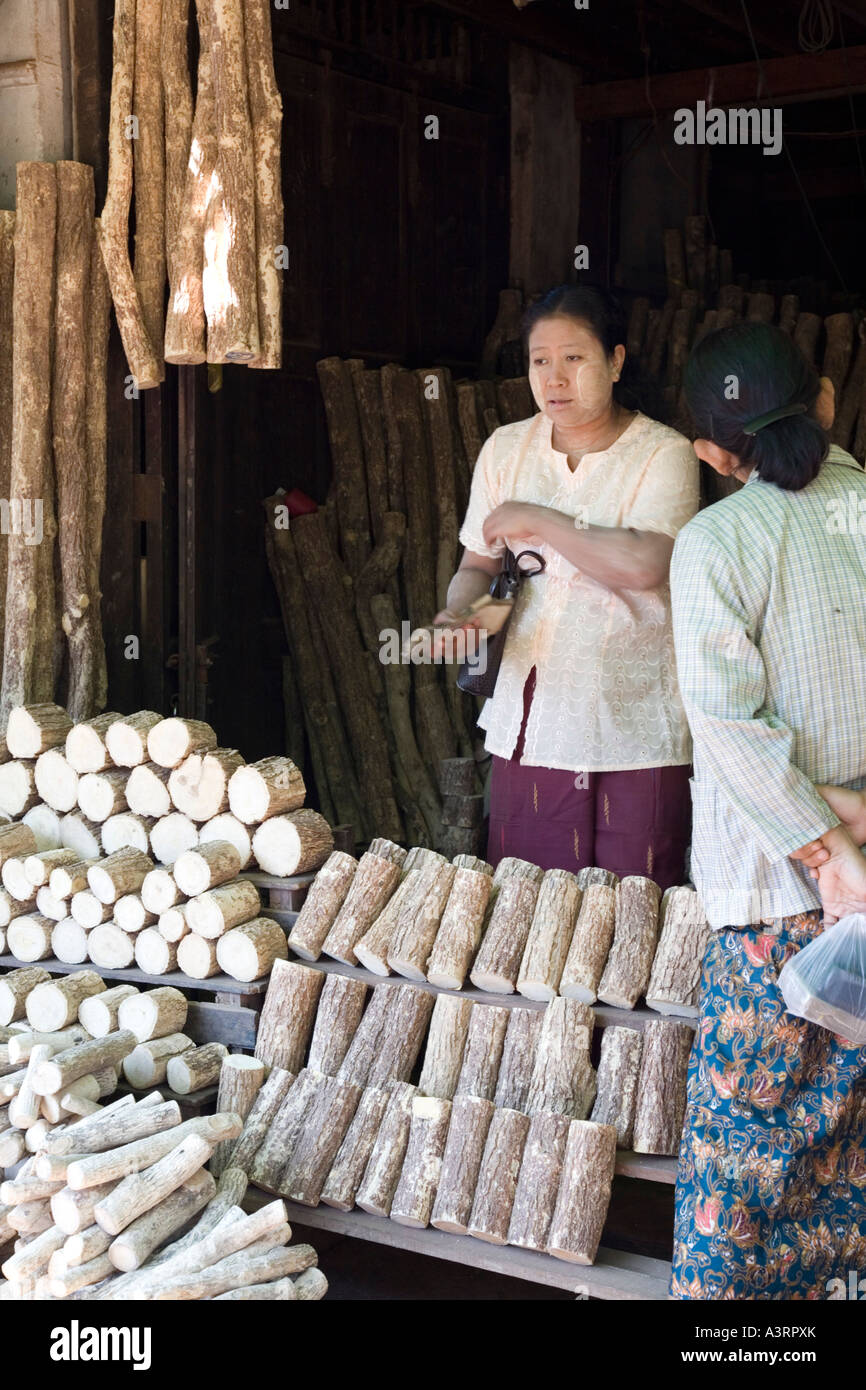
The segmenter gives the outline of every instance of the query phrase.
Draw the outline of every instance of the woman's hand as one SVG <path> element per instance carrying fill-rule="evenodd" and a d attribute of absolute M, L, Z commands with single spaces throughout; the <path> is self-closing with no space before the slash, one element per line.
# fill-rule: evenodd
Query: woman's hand
<path fill-rule="evenodd" d="M 550 509 L 533 504 L 515 501 L 502 504 L 493 510 L 484 521 L 482 530 L 485 544 L 492 547 L 500 540 L 520 541 L 539 537 L 539 524 Z"/>
<path fill-rule="evenodd" d="M 854 791 L 846 788 L 817 785 L 815 789 L 844 824 L 857 845 L 866 845 L 866 791 Z"/>
<path fill-rule="evenodd" d="M 825 924 L 831 925 L 847 914 L 857 912 L 866 913 L 866 859 L 845 828 L 837 826 L 823 837 L 823 842 L 829 853 L 827 860 L 817 868 L 810 870 L 818 885 L 824 911 Z"/>
<path fill-rule="evenodd" d="M 453 655 L 455 634 L 472 629 L 481 630 L 485 626 L 480 613 L 464 619 L 447 608 L 438 612 L 433 619 L 433 625 L 437 630 L 433 632 L 431 640 L 433 660 L 442 659 L 448 652 L 448 658 L 452 659 Z"/>

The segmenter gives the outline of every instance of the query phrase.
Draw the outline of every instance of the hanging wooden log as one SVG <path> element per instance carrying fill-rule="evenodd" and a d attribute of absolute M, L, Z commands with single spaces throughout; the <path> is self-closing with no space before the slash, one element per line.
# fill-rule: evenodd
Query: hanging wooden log
<path fill-rule="evenodd" d="M 239 857 L 233 845 L 223 841 L 217 841 L 183 852 L 174 862 L 172 871 L 177 887 L 189 898 L 205 892 L 221 884 L 236 879 L 240 869 Z"/>
<path fill-rule="evenodd" d="M 385 906 L 400 880 L 400 866 L 367 851 L 361 858 L 345 899 L 322 945 L 324 953 L 349 965 L 358 963 L 354 947 L 370 928 Z"/>
<path fill-rule="evenodd" d="M 661 931 L 653 962 L 650 981 L 647 987 L 647 1005 L 663 1014 L 676 1014 L 688 1017 L 697 1017 L 699 1010 L 699 997 L 702 963 L 710 935 L 710 928 L 697 893 L 687 886 L 677 886 L 667 890 L 663 897 L 660 913 Z"/>
<path fill-rule="evenodd" d="M 308 1066 L 325 1075 L 336 1076 L 361 1019 L 369 987 L 362 981 L 337 975 L 328 975 L 320 995 L 316 1019 L 310 1043 Z"/>
<path fill-rule="evenodd" d="M 187 1000 L 180 991 L 172 987 L 161 987 L 132 995 L 120 1001 L 117 1018 L 120 1029 L 132 1031 L 137 1043 L 181 1031 L 186 1021 L 187 1009 Z"/>
<path fill-rule="evenodd" d="M 585 891 L 565 965 L 560 979 L 559 990 L 563 996 L 591 1003 L 595 1001 L 614 933 L 616 916 L 616 893 L 614 888 L 604 884 L 591 884 Z"/>
<path fill-rule="evenodd" d="M 127 806 L 125 791 L 127 773 L 125 769 L 115 768 L 101 773 L 85 774 L 78 783 L 78 803 L 81 810 L 91 821 L 100 824 L 112 816 L 124 811 Z"/>
<path fill-rule="evenodd" d="M 468 1228 L 489 1129 L 496 1110 L 490 1101 L 476 1096 L 462 1095 L 454 1098 L 451 1106 L 450 1121 L 430 1224 L 435 1228 L 457 1234 L 465 1234 Z"/>
<path fill-rule="evenodd" d="M 123 1060 L 123 1073 L 127 1082 L 138 1089 L 145 1089 L 163 1084 L 166 1080 L 168 1064 L 174 1058 L 195 1047 L 193 1040 L 183 1033 L 175 1033 L 141 1043 Z M 178 1122 L 180 1114 L 178 1109 Z"/>
<path fill-rule="evenodd" d="M 261 1145 L 281 1107 L 295 1079 L 294 1075 L 275 1065 L 258 1094 L 247 1117 L 241 1134 L 231 1154 L 231 1165 L 223 1174 L 223 1179 L 228 1171 L 240 1169 L 247 1174 Z M 214 1158 L 220 1153 L 219 1145 Z"/>
<path fill-rule="evenodd" d="M 485 934 L 470 972 L 470 979 L 477 988 L 497 993 L 510 993 L 514 991 L 518 976 L 520 964 L 530 930 L 539 893 L 539 885 L 531 880 L 514 876 L 503 880 L 500 886 Z"/>
<path fill-rule="evenodd" d="M 108 437 L 107 384 L 111 297 L 108 277 L 100 245 L 99 224 L 96 220 L 91 241 L 90 298 L 86 340 L 86 447 L 88 463 L 88 595 L 89 639 L 86 645 L 89 659 L 93 710 L 102 710 L 107 703 L 108 681 L 105 642 L 103 633 L 101 576 L 102 538 L 106 502 Z"/>
<path fill-rule="evenodd" d="M 312 1031 L 319 999 L 324 983 L 325 975 L 293 962 L 276 961 L 272 971 L 257 1033 L 255 1056 L 269 1067 L 277 1067 L 294 1074 L 301 1072 L 308 1041 Z"/>
<path fill-rule="evenodd" d="M 633 1147 L 636 1152 L 665 1154 L 675 1156 L 679 1150 L 685 1112 L 688 1061 L 694 1036 L 693 1030 L 685 1024 L 659 1020 L 647 1024 L 644 1033 L 634 1121 Z"/>
<path fill-rule="evenodd" d="M 460 1075 L 473 1005 L 471 1001 L 459 999 L 444 994 L 437 997 L 432 1013 L 422 1069 L 418 1085 L 419 1093 L 450 1100 L 454 1097 Z"/>
<path fill-rule="evenodd" d="M 613 942 L 598 989 L 598 996 L 604 1002 L 622 1008 L 632 1008 L 648 986 L 658 936 L 659 888 L 652 880 L 638 876 L 627 876 L 616 888 L 616 922 Z"/>
<path fill-rule="evenodd" d="M 540 1011 L 518 1008 L 512 1010 L 507 1027 L 494 1098 L 497 1107 L 523 1111 L 527 1111 L 530 1089 L 545 1014 Z"/>
<path fill-rule="evenodd" d="M 249 880 L 236 879 L 192 898 L 186 905 L 188 923 L 191 929 L 206 937 L 217 938 L 232 928 L 255 919 L 261 911 L 261 899 L 256 885 Z"/>
<path fill-rule="evenodd" d="M 203 938 L 195 933 L 191 932 L 184 935 L 177 945 L 177 963 L 180 971 L 196 979 L 206 979 L 222 972 L 217 958 L 216 941 Z"/>
<path fill-rule="evenodd" d="M 524 1147 L 529 1127 L 529 1117 L 515 1110 L 507 1109 L 496 1109 L 490 1123 L 478 1176 L 477 1186 L 467 1229 L 468 1234 L 489 1243 L 500 1245 L 506 1242 Z"/>
<path fill-rule="evenodd" d="M 321 1202 L 342 1211 L 351 1210 L 370 1158 L 390 1097 L 390 1091 L 384 1088 L 367 1088 L 363 1092 L 345 1137 L 337 1153 L 321 1193 Z"/>
<path fill-rule="evenodd" d="M 822 370 L 822 374 L 832 381 L 837 402 L 841 403 L 843 396 L 843 389 L 847 378 L 854 345 L 854 319 L 850 313 L 838 313 L 825 318 L 824 325 L 826 340 Z"/>
<path fill-rule="evenodd" d="M 254 190 L 257 274 L 257 298 L 260 344 L 260 353 L 248 363 L 251 367 L 279 369 L 282 359 L 282 279 L 277 260 L 284 241 L 284 214 L 281 185 L 281 142 L 282 102 L 275 75 L 271 31 L 270 6 L 267 0 L 247 0 L 244 9 L 245 46 L 255 172 Z"/>
<path fill-rule="evenodd" d="M 570 1124 L 557 1201 L 548 1237 L 548 1252 L 558 1258 L 581 1264 L 592 1264 L 595 1259 L 608 1208 L 615 1161 L 616 1132 L 612 1126 L 597 1125 L 587 1121 L 573 1120 Z"/>
<path fill-rule="evenodd" d="M 198 821 L 207 821 L 229 808 L 228 785 L 233 773 L 243 766 L 244 760 L 236 749 L 216 748 L 204 753 L 192 753 L 170 772 L 168 787 L 173 804 L 181 812 Z"/>
<path fill-rule="evenodd" d="M 623 1027 L 608 1027 L 603 1030 L 597 1082 L 598 1091 L 591 1115 L 593 1122 L 613 1126 L 616 1132 L 618 1147 L 631 1148 L 642 1046 L 642 1034 L 636 1030 Z"/>
<path fill-rule="evenodd" d="M 136 38 L 136 0 L 120 0 L 114 9 L 112 76 L 109 124 L 108 190 L 98 225 L 98 235 L 127 362 L 139 391 L 156 386 L 163 379 L 164 371 L 160 357 L 160 343 L 150 340 L 128 252 L 129 218 L 133 176 L 133 134 L 136 113 L 133 109 L 133 96 Z"/>
<path fill-rule="evenodd" d="M 129 773 L 126 785 L 126 798 L 130 811 L 141 816 L 160 818 L 169 814 L 172 808 L 171 798 L 167 786 L 170 770 L 151 763 L 144 763 L 133 768 Z"/>
<path fill-rule="evenodd" d="M 469 1094 L 492 1100 L 495 1094 L 499 1068 L 511 1010 L 496 1006 L 473 1004 L 463 1056 L 463 1061 L 454 1096 Z"/>
<path fill-rule="evenodd" d="M 240 1054 L 233 1054 L 223 1058 L 219 1078 L 219 1087 L 216 1105 L 217 1112 L 237 1114 L 244 1123 L 246 1132 L 246 1122 L 259 1095 L 265 1079 L 265 1065 L 254 1058 Z M 210 1162 L 211 1172 L 216 1179 L 233 1163 L 233 1155 L 241 1138 L 234 1140 L 228 1140 L 218 1145 Z"/>
<path fill-rule="evenodd" d="M 295 954 L 306 960 L 317 960 L 330 930 L 344 903 L 357 869 L 357 862 L 353 856 L 335 849 L 317 874 L 309 890 L 299 913 L 289 933 L 288 942 Z"/>
<path fill-rule="evenodd" d="M 331 829 L 324 817 L 312 809 L 302 809 L 287 814 L 271 817 L 257 828 L 253 837 L 253 854 L 263 872 L 286 876 L 318 870 L 335 846 Z"/>
<path fill-rule="evenodd" d="M 139 889 L 145 876 L 153 867 L 153 863 L 148 856 L 135 849 L 127 848 L 103 859 L 88 869 L 88 881 L 91 891 L 102 903 L 113 904 L 119 897 Z"/>
<path fill-rule="evenodd" d="M 398 919 L 388 954 L 388 963 L 391 969 L 408 978 L 419 981 L 424 979 L 430 954 L 457 871 L 451 864 L 445 864 L 419 873 L 416 891 L 405 904 Z"/>
<path fill-rule="evenodd" d="M 119 1028 L 118 1018 L 121 1002 L 139 993 L 135 985 L 121 984 L 86 997 L 80 1002 L 78 1016 L 82 1025 L 92 1037 L 103 1037 Z"/>
<path fill-rule="evenodd" d="M 287 960 L 288 951 L 284 929 L 273 918 L 260 917 L 238 926 L 216 939 L 216 957 L 220 968 L 234 979 L 247 982 L 263 978 L 268 974 L 277 960 Z M 195 934 L 183 938 L 190 942 Z"/>
<path fill-rule="evenodd" d="M 162 722 L 163 716 L 154 711 L 142 710 L 128 716 L 121 717 L 111 724 L 105 735 L 106 747 L 113 763 L 118 766 L 132 768 L 148 763 L 147 738 L 151 729 Z"/>
<path fill-rule="evenodd" d="M 525 1141 L 507 1234 L 507 1243 L 522 1248 L 545 1251 L 561 1178 L 562 1165 L 571 1121 L 567 1116 L 544 1112 L 531 1117 Z"/>
<path fill-rule="evenodd" d="M 413 1099 L 411 1120 L 406 1151 L 399 1180 L 390 1207 L 390 1218 L 402 1225 L 424 1229 L 429 1224 L 439 1179 L 451 1113 L 451 1102 L 435 1097 L 417 1096 Z"/>
<path fill-rule="evenodd" d="M 548 1001 L 556 996 L 570 945 L 581 900 L 581 893 L 574 875 L 563 869 L 552 869 L 544 874 L 517 979 L 517 990 L 527 998 Z"/>
<path fill-rule="evenodd" d="M 153 927 L 147 927 L 134 938 L 134 952 L 136 965 L 147 975 L 164 975 L 177 969 L 177 949 L 175 944 L 170 942 Z"/>
<path fill-rule="evenodd" d="M 192 132 L 192 96 L 187 55 L 189 8 L 188 0 L 162 0 L 159 60 L 164 96 L 165 171 L 165 250 L 168 265 L 180 231 L 183 193 L 185 188 Z"/>
<path fill-rule="evenodd" d="M 135 22 L 134 103 L 137 124 L 135 138 L 132 142 L 135 197 L 135 236 L 134 277 L 147 336 L 157 355 L 161 357 L 164 327 L 164 301 L 166 258 L 165 187 L 165 147 L 163 113 L 163 84 L 160 51 L 162 0 L 137 0 Z"/>
<path fill-rule="evenodd" d="M 84 1000 L 105 991 L 105 983 L 95 971 L 83 970 L 65 976 L 57 980 L 46 981 L 36 986 L 28 996 L 26 1004 L 27 1019 L 33 1029 L 46 1032 L 59 1031 L 66 1028 L 77 1020 L 80 1007 Z"/>
<path fill-rule="evenodd" d="M 589 1114 L 596 1094 L 596 1077 L 590 1061 L 590 1046 L 594 1017 L 592 1011 L 577 1001 L 558 997 L 547 1006 L 537 1046 L 535 1063 L 526 1103 L 527 1113 L 553 1112 L 583 1119 Z"/>
<path fill-rule="evenodd" d="M 101 852 L 101 834 L 100 827 L 91 821 L 79 811 L 72 811 L 61 818 L 60 828 L 62 845 L 74 849 L 80 859 L 97 859 Z"/>

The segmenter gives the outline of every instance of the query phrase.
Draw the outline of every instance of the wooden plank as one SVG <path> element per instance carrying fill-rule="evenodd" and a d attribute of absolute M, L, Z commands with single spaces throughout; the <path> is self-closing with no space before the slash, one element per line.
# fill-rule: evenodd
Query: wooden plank
<path fill-rule="evenodd" d="M 640 1154 L 626 1150 L 617 1150 L 615 1169 L 616 1175 L 673 1185 L 676 1181 L 677 1159 L 669 1156 Z"/>
<path fill-rule="evenodd" d="M 126 981 L 144 986 L 172 986 L 183 991 L 192 990 L 229 994 L 235 996 L 264 996 L 268 985 L 268 979 L 250 982 L 241 982 L 223 974 L 214 975 L 205 980 L 197 980 L 180 972 L 171 972 L 161 975 L 149 975 L 137 968 L 109 969 L 98 966 L 89 961 L 85 963 L 86 968 L 94 970 L 104 978 Z M 51 958 L 38 962 L 51 974 L 67 974 L 82 969 L 82 964 L 67 964 Z M 10 955 L 1 955 L 0 960 L 0 971 L 22 968 L 23 962 Z"/>
<path fill-rule="evenodd" d="M 566 1289 L 577 1297 L 608 1300 L 666 1301 L 671 1266 L 665 1261 L 600 1247 L 595 1265 L 579 1267 L 546 1255 L 505 1246 L 499 1247 L 465 1236 L 451 1235 L 431 1228 L 415 1229 L 357 1210 L 345 1213 L 321 1206 L 310 1208 L 286 1201 L 287 1218 L 292 1226 L 301 1225 L 416 1253 L 551 1287 Z M 245 1210 L 252 1211 L 273 1200 L 272 1195 L 251 1186 L 243 1202 Z"/>
<path fill-rule="evenodd" d="M 187 1017 L 183 1030 L 198 1045 L 208 1042 L 220 1042 L 232 1049 L 252 1051 L 255 1045 L 260 1014 L 257 1009 L 207 1001 L 189 1000 Z"/>

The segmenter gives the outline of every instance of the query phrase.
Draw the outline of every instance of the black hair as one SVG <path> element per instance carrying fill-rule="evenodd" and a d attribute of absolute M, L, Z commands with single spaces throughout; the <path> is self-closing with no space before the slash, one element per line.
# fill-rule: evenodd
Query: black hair
<path fill-rule="evenodd" d="M 745 433 L 744 427 L 770 411 L 798 404 L 811 412 L 821 388 L 817 371 L 787 334 L 777 327 L 761 322 L 742 322 L 708 334 L 692 351 L 684 373 L 684 392 L 695 425 L 696 437 L 708 439 L 753 467 L 760 478 L 790 492 L 805 488 L 817 475 L 828 451 L 829 437 L 814 418 L 804 412 L 773 421 L 752 434 Z"/>
<path fill-rule="evenodd" d="M 583 322 L 610 358 L 618 344 L 625 346 L 627 338 L 627 318 L 623 306 L 615 295 L 602 287 L 586 284 L 561 284 L 540 295 L 524 311 L 521 327 L 521 334 L 527 361 L 530 334 L 538 322 L 549 317 L 565 317 Z M 658 417 L 661 412 L 661 401 L 654 383 L 642 376 L 636 364 L 627 356 L 618 381 L 613 387 L 613 397 L 620 405 Z"/>

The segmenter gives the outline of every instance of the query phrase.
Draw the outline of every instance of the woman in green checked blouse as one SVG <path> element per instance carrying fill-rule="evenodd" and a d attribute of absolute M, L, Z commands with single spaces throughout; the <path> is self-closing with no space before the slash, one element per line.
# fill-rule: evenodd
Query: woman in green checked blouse
<path fill-rule="evenodd" d="M 866 1269 L 866 1049 L 788 1013 L 777 986 L 782 964 L 852 907 L 866 908 L 865 819 L 855 814 L 866 782 L 866 542 L 857 527 L 839 526 L 840 518 L 866 514 L 866 476 L 857 461 L 827 438 L 833 419 L 832 384 L 821 378 L 785 334 L 767 324 L 743 323 L 704 338 L 689 361 L 684 386 L 697 431 L 696 453 L 721 473 L 738 476 L 745 486 L 687 523 L 676 541 L 670 574 L 678 677 L 694 743 L 692 875 L 713 929 L 703 968 L 700 1015 L 689 1065 L 687 1112 L 678 1168 L 671 1296 L 681 1299 L 827 1299 L 849 1269 Z"/>

